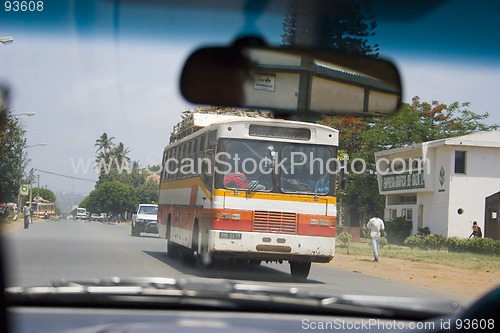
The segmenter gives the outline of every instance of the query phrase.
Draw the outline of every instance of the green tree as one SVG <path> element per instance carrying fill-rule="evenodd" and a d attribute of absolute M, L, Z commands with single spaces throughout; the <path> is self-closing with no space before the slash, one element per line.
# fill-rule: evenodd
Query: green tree
<path fill-rule="evenodd" d="M 159 194 L 159 189 L 158 182 L 152 179 L 147 179 L 151 174 L 151 170 L 160 170 L 160 166 L 150 166 L 147 170 L 141 167 L 138 161 L 131 161 L 128 155 L 131 151 L 121 142 L 116 145 L 111 142 L 115 137 L 110 137 L 104 132 L 96 141 L 94 146 L 98 147 L 96 153 L 96 162 L 99 169 L 99 177 L 94 190 L 82 201 L 81 206 L 86 208 L 92 212 L 103 212 L 116 214 L 133 209 L 139 203 L 143 203 L 158 202 Z M 131 196 L 125 200 L 126 204 L 117 199 L 109 198 L 104 198 L 105 195 L 117 195 L 120 191 L 124 193 L 118 194 L 123 197 Z"/>
<path fill-rule="evenodd" d="M 84 207 L 93 212 L 103 212 L 115 214 L 120 214 L 126 211 L 133 211 L 138 203 L 136 198 L 135 189 L 129 185 L 115 180 L 105 182 L 96 187 L 80 204 L 80 207 Z"/>
<path fill-rule="evenodd" d="M 0 202 L 4 202 L 17 201 L 17 197 L 20 186 L 20 182 L 22 178 L 26 159 L 25 158 L 26 139 L 24 137 L 25 131 L 16 117 L 11 117 L 8 109 L 2 109 L 0 112 Z"/>
<path fill-rule="evenodd" d="M 324 1 L 290 0 L 284 22 L 284 32 L 282 36 L 282 44 L 286 46 L 301 46 L 305 45 L 316 47 L 334 49 L 353 54 L 368 55 L 377 57 L 379 48 L 378 44 L 370 45 L 368 38 L 375 36 L 374 30 L 377 25 L 371 13 L 371 2 L 367 0 L 330 0 Z"/>
<path fill-rule="evenodd" d="M 158 203 L 159 199 L 159 186 L 158 182 L 152 179 L 147 179 L 142 185 L 137 188 L 137 194 L 136 192 L 137 201 L 140 203 Z"/>
<path fill-rule="evenodd" d="M 385 232 L 387 235 L 387 239 L 389 243 L 394 244 L 403 245 L 405 239 L 409 237 L 411 233 L 412 229 L 412 222 L 408 220 L 404 216 L 400 216 L 393 219 L 393 220 L 385 222 Z"/>

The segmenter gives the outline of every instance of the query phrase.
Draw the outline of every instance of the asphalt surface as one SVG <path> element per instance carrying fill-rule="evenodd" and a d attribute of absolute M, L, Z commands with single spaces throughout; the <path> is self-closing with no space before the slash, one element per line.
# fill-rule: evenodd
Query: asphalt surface
<path fill-rule="evenodd" d="M 309 278 L 303 281 L 292 278 L 289 273 L 289 267 L 286 262 L 282 264 L 272 263 L 255 266 L 238 265 L 230 263 L 208 270 L 200 270 L 191 264 L 180 260 L 168 258 L 165 251 L 166 246 L 165 241 L 152 234 L 143 234 L 139 237 L 131 237 L 129 225 L 67 220 L 32 223 L 29 229 L 16 228 L 3 233 L 4 248 L 7 261 L 7 286 L 47 286 L 53 281 L 64 279 L 80 281 L 99 278 L 122 277 L 153 277 L 186 278 L 193 277 L 242 280 L 246 282 L 285 287 L 295 287 L 311 291 L 333 295 L 344 295 L 348 294 L 422 297 L 428 299 L 451 300 L 468 302 L 456 295 L 451 295 L 352 272 L 333 268 L 329 265 L 313 264 Z"/>

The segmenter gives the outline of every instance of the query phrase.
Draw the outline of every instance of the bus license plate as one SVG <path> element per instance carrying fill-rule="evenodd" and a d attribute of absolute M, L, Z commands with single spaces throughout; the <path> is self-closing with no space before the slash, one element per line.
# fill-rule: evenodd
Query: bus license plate
<path fill-rule="evenodd" d="M 242 234 L 240 233 L 234 233 L 222 232 L 220 233 L 219 234 L 219 238 L 228 239 L 240 239 L 242 238 Z"/>

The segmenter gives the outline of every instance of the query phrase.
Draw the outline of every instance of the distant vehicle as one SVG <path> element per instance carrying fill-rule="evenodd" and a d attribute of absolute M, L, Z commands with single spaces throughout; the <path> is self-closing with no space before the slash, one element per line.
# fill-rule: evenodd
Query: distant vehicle
<path fill-rule="evenodd" d="M 92 214 L 91 215 L 91 220 L 94 221 L 99 221 L 100 216 L 98 214 L 94 213 Z"/>
<path fill-rule="evenodd" d="M 87 218 L 87 213 L 86 208 L 80 208 L 80 207 L 76 209 L 75 219 L 76 218 L 78 220 L 86 220 Z"/>
<path fill-rule="evenodd" d="M 133 215 L 131 227 L 131 236 L 140 236 L 140 232 L 153 233 L 158 233 L 157 224 L 158 205 L 154 204 L 139 204 L 136 214 Z"/>
<path fill-rule="evenodd" d="M 101 213 L 99 216 L 99 220 L 102 222 L 106 222 L 107 220 L 107 214 L 105 213 Z"/>

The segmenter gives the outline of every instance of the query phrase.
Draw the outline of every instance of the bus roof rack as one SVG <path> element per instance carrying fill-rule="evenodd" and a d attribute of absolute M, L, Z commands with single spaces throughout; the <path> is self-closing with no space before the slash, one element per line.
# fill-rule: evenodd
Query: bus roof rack
<path fill-rule="evenodd" d="M 242 117 L 255 118 L 274 118 L 273 113 L 259 110 L 247 110 L 232 108 L 213 106 L 206 106 L 204 107 L 198 107 L 193 110 L 187 110 L 182 113 L 182 120 L 172 128 L 173 130 L 170 136 L 170 144 L 179 140 L 195 132 L 196 131 L 209 125 L 215 123 L 231 120 L 241 119 Z"/>

